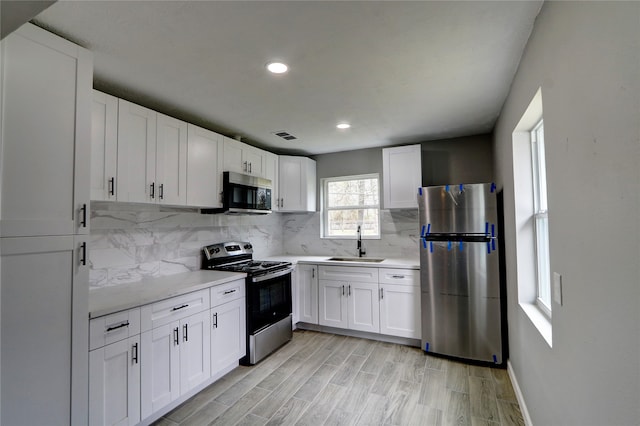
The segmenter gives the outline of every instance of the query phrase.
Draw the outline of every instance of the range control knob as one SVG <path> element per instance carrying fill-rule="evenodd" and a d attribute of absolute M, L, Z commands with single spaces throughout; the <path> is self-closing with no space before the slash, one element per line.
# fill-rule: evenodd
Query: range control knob
<path fill-rule="evenodd" d="M 252 249 L 252 245 L 250 244 L 246 244 L 245 246 L 244 244 L 244 249 Z"/>

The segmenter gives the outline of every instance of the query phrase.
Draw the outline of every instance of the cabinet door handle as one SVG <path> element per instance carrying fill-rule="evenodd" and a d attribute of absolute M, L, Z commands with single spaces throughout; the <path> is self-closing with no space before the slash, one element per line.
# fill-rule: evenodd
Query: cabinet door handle
<path fill-rule="evenodd" d="M 138 364 L 138 343 L 134 343 L 132 347 L 132 363 Z"/>
<path fill-rule="evenodd" d="M 384 297 L 383 288 L 380 288 L 380 299 L 383 299 Z"/>
<path fill-rule="evenodd" d="M 163 199 L 164 191 L 163 192 L 164 184 L 160 184 L 159 187 L 159 199 Z"/>
<path fill-rule="evenodd" d="M 115 177 L 111 177 L 108 182 L 108 194 L 112 196 L 115 195 Z"/>
<path fill-rule="evenodd" d="M 346 286 L 342 285 L 342 294 L 344 297 L 345 293 L 345 287 Z"/>
<path fill-rule="evenodd" d="M 351 296 L 351 285 L 349 285 L 348 288 L 348 296 Z"/>
<path fill-rule="evenodd" d="M 109 326 L 106 330 L 106 332 L 110 332 L 124 327 L 128 327 L 129 325 L 129 321 L 126 321 L 118 325 L 113 326 Z"/>
<path fill-rule="evenodd" d="M 151 183 L 150 186 L 150 198 L 153 199 L 155 198 L 155 183 Z"/>
<path fill-rule="evenodd" d="M 250 163 L 248 164 L 249 168 L 249 173 L 252 173 L 252 163 Z"/>
<path fill-rule="evenodd" d="M 84 241 L 81 245 L 81 254 L 80 263 L 82 266 L 86 266 L 87 259 L 86 258 L 87 253 L 86 252 L 87 243 L 85 242 Z"/>
<path fill-rule="evenodd" d="M 315 268 L 312 268 L 312 279 L 315 278 Z"/>
<path fill-rule="evenodd" d="M 179 345 L 179 328 L 177 327 L 173 329 L 174 335 L 174 343 L 175 345 Z"/>
<path fill-rule="evenodd" d="M 184 341 L 188 341 L 188 323 L 185 323 L 183 326 L 183 339 Z"/>
<path fill-rule="evenodd" d="M 217 313 L 214 313 L 213 316 L 213 327 L 217 329 L 218 327 L 218 320 Z"/>
<path fill-rule="evenodd" d="M 173 307 L 172 310 L 172 311 L 176 311 L 187 307 L 189 306 L 188 304 L 184 304 L 182 305 L 177 307 Z"/>
<path fill-rule="evenodd" d="M 243 164 L 243 171 L 247 172 L 248 170 L 248 163 L 246 160 Z"/>
<path fill-rule="evenodd" d="M 85 202 L 80 209 L 80 210 L 82 217 L 80 221 L 80 225 L 84 228 L 88 227 L 87 226 L 87 205 Z"/>
<path fill-rule="evenodd" d="M 284 206 L 284 198 L 281 198 L 280 201 L 280 207 L 283 208 Z"/>

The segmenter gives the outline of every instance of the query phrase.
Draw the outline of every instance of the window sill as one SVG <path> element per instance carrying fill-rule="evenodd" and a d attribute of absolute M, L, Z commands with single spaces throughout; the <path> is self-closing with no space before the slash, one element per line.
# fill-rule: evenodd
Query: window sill
<path fill-rule="evenodd" d="M 539 332 L 551 349 L 552 346 L 552 325 L 550 320 L 538 307 L 535 303 L 520 303 L 520 306 L 525 313 Z"/>

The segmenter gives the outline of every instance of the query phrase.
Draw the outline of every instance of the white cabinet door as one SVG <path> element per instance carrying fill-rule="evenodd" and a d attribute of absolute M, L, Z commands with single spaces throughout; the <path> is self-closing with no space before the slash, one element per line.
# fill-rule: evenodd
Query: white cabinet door
<path fill-rule="evenodd" d="M 298 297 L 298 316 L 296 320 L 307 323 L 318 324 L 318 271 L 316 265 L 312 265 L 298 264 L 296 274 Z"/>
<path fill-rule="evenodd" d="M 347 300 L 347 283 L 341 281 L 323 280 L 319 280 L 319 324 L 329 326 L 340 328 L 348 328 L 348 320 L 347 311 L 348 307 Z"/>
<path fill-rule="evenodd" d="M 145 418 L 180 396 L 180 343 L 181 335 L 179 322 L 175 321 L 141 334 L 141 418 Z"/>
<path fill-rule="evenodd" d="M 185 205 L 187 189 L 187 123 L 162 114 L 157 114 L 156 153 L 156 158 L 147 158 L 147 161 L 156 161 L 155 183 L 157 192 L 156 201 L 161 204 L 176 205 Z"/>
<path fill-rule="evenodd" d="M 222 189 L 223 149 L 222 135 L 188 124 L 187 195 L 187 205 L 191 206 L 215 208 L 223 206 L 221 197 Z"/>
<path fill-rule="evenodd" d="M 271 203 L 271 211 L 279 211 L 279 162 L 278 155 L 269 152 L 265 152 L 264 157 L 265 161 L 264 174 L 264 178 L 271 180 L 272 184 Z"/>
<path fill-rule="evenodd" d="M 248 168 L 246 163 L 243 159 L 243 150 L 245 144 L 223 136 L 224 155 L 223 156 L 223 170 L 240 173 L 248 173 Z"/>
<path fill-rule="evenodd" d="M 157 189 L 155 184 L 156 166 L 156 129 L 157 113 L 151 110 L 121 99 L 119 99 L 118 116 L 117 190 L 116 195 L 118 201 L 155 203 L 157 194 Z"/>
<path fill-rule="evenodd" d="M 198 385 L 209 379 L 211 370 L 210 351 L 211 347 L 210 340 L 210 333 L 209 310 L 206 310 L 180 321 L 181 338 L 180 345 L 180 393 L 184 394 L 194 388 Z"/>
<path fill-rule="evenodd" d="M 348 329 L 379 333 L 380 331 L 378 289 L 378 283 L 349 282 L 347 290 L 348 302 Z"/>
<path fill-rule="evenodd" d="M 420 290 L 420 286 L 411 286 L 384 284 L 380 284 L 380 333 L 389 335 L 420 339 L 421 337 L 421 321 Z"/>
<path fill-rule="evenodd" d="M 2 40 L 2 132 L 1 178 L 2 194 L 0 232 L 1 237 L 88 234 L 88 221 L 81 220 L 88 217 L 90 178 L 91 101 L 92 95 L 92 57 L 89 51 L 30 24 L 26 24 Z"/>
<path fill-rule="evenodd" d="M 212 377 L 220 371 L 234 363 L 237 363 L 239 359 L 246 355 L 246 306 L 245 297 L 215 307 L 211 309 L 211 370 Z"/>
<path fill-rule="evenodd" d="M 421 181 L 422 170 L 421 169 L 421 144 L 389 148 L 383 148 L 383 190 L 384 208 L 388 209 L 399 208 L 418 208 L 417 199 L 418 188 L 422 186 Z"/>
<path fill-rule="evenodd" d="M 140 336 L 135 336 L 94 350 L 89 353 L 89 402 L 89 425 L 94 426 L 116 425 L 121 426 L 132 426 L 140 422 L 140 364 L 139 360 Z"/>
<path fill-rule="evenodd" d="M 1 413 L 0 424 L 45 425 L 86 424 L 88 417 L 88 289 L 89 267 L 82 259 L 88 236 L 52 236 L 27 238 L 0 238 L 0 265 L 2 288 L 2 307 L 0 311 L 0 322 L 2 326 L 0 368 L 2 372 Z"/>
<path fill-rule="evenodd" d="M 116 189 L 115 184 L 117 168 L 117 143 L 118 99 L 110 95 L 94 90 L 93 95 L 91 127 L 91 200 L 116 201 Z"/>
<path fill-rule="evenodd" d="M 316 162 L 306 157 L 286 156 L 279 156 L 279 211 L 287 212 L 306 211 L 315 211 L 316 205 Z"/>
<path fill-rule="evenodd" d="M 246 161 L 247 165 L 247 170 L 248 174 L 260 177 L 264 177 L 264 167 L 263 163 L 265 159 L 264 157 L 265 151 L 249 146 L 245 146 L 243 153 L 243 161 Z"/>

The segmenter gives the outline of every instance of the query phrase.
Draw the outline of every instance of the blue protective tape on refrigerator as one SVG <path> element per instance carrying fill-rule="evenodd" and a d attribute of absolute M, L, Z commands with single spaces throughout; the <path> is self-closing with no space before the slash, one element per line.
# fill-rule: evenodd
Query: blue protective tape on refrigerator
<path fill-rule="evenodd" d="M 496 243 L 495 239 L 492 239 L 491 242 L 491 246 L 493 251 L 497 250 L 496 249 Z"/>
<path fill-rule="evenodd" d="M 428 352 L 429 350 L 429 342 L 426 342 L 425 345 L 425 352 Z"/>
<path fill-rule="evenodd" d="M 449 241 L 448 242 L 447 250 L 450 251 L 452 247 L 452 243 L 453 242 Z"/>
<path fill-rule="evenodd" d="M 487 221 L 485 224 L 485 235 L 488 235 L 489 233 L 489 224 Z"/>
<path fill-rule="evenodd" d="M 494 237 L 495 237 L 495 224 L 491 224 L 491 236 Z"/>
<path fill-rule="evenodd" d="M 491 184 L 490 190 L 492 194 L 496 189 L 496 185 L 493 181 Z"/>
<path fill-rule="evenodd" d="M 430 252 L 433 253 L 433 243 L 431 240 L 430 245 Z"/>
<path fill-rule="evenodd" d="M 460 241 L 459 245 L 459 249 L 462 253 L 463 249 L 463 243 L 464 245 L 463 241 Z"/>
<path fill-rule="evenodd" d="M 421 186 L 419 189 L 418 187 L 418 192 L 421 197 L 423 195 L 423 191 Z"/>
<path fill-rule="evenodd" d="M 445 186 L 445 191 L 448 192 L 449 192 L 450 186 L 448 185 Z"/>
<path fill-rule="evenodd" d="M 497 356 L 494 354 L 493 355 L 493 360 L 495 364 L 498 364 Z"/>
<path fill-rule="evenodd" d="M 459 187 L 460 192 L 463 192 L 464 188 L 464 185 L 462 184 L 460 184 Z"/>
<path fill-rule="evenodd" d="M 490 254 L 491 252 L 491 244 L 488 240 L 487 245 L 487 253 Z"/>
<path fill-rule="evenodd" d="M 427 230 L 426 235 L 429 235 L 430 233 L 431 225 L 430 222 L 427 226 Z"/>
<path fill-rule="evenodd" d="M 423 243 L 423 248 L 426 249 L 427 247 L 427 241 L 424 239 L 422 239 Z"/>
<path fill-rule="evenodd" d="M 421 237 L 424 237 L 425 235 L 425 231 L 426 227 L 427 226 L 423 225 L 421 231 Z"/>

